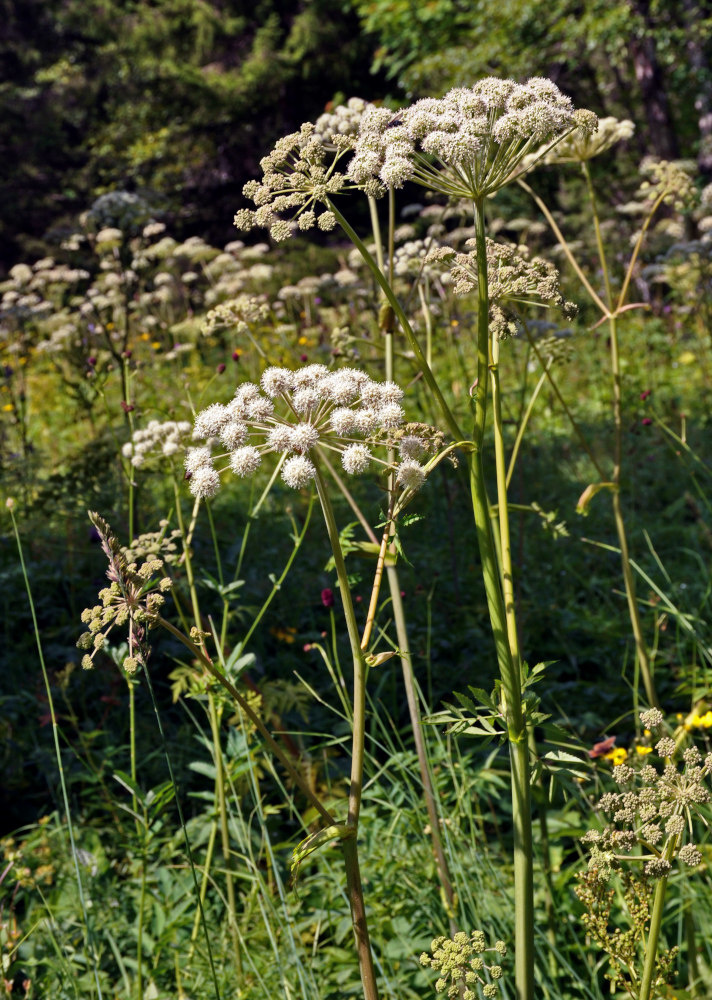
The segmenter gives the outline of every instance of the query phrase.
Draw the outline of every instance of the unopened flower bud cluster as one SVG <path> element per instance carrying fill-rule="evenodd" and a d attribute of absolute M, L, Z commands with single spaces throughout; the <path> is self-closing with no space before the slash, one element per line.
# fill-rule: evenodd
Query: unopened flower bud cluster
<path fill-rule="evenodd" d="M 109 634 L 115 625 L 120 626 L 128 625 L 129 639 L 129 655 L 123 662 L 124 671 L 132 675 L 145 660 L 147 653 L 145 642 L 146 632 L 156 624 L 165 600 L 162 594 L 171 589 L 173 580 L 166 576 L 160 576 L 165 562 L 156 555 L 149 555 L 142 563 L 130 562 L 125 553 L 131 550 L 122 550 L 105 521 L 95 514 L 90 513 L 90 517 L 100 535 L 102 546 L 109 560 L 108 577 L 111 584 L 99 592 L 100 604 L 84 610 L 80 617 L 88 630 L 79 637 L 76 644 L 79 649 L 92 651 L 83 656 L 81 663 L 84 669 L 91 669 L 96 653 L 107 646 Z"/>
<path fill-rule="evenodd" d="M 695 164 L 683 161 L 670 161 L 658 159 L 654 157 L 645 157 L 641 163 L 640 171 L 645 177 L 637 193 L 637 198 L 642 200 L 646 205 L 652 203 L 662 196 L 664 202 L 670 205 L 677 211 L 691 210 L 697 202 L 697 190 L 691 172 Z"/>
<path fill-rule="evenodd" d="M 487 948 L 483 931 L 475 931 L 469 936 L 464 932 L 457 932 L 452 939 L 441 936 L 434 939 L 431 944 L 431 954 L 423 953 L 420 958 L 420 964 L 438 971 L 441 975 L 435 984 L 436 993 L 443 994 L 450 1000 L 477 1000 L 479 986 L 484 997 L 489 999 L 499 996 L 498 981 L 502 979 L 503 971 L 499 964 L 488 965 L 481 956 L 491 951 L 503 957 L 506 953 L 506 944 L 498 940 L 494 946 Z"/>
<path fill-rule="evenodd" d="M 270 312 L 269 305 L 263 297 L 242 294 L 219 305 L 209 311 L 201 329 L 204 336 L 211 336 L 216 330 L 229 328 L 239 334 L 245 334 L 249 332 L 251 326 L 264 322 L 268 319 Z"/>
<path fill-rule="evenodd" d="M 360 186 L 375 176 L 387 188 L 400 188 L 410 179 L 452 197 L 479 198 L 494 192 L 506 182 L 521 159 L 542 144 L 550 145 L 576 128 L 588 135 L 597 128 L 597 117 L 588 111 L 575 111 L 570 100 L 550 80 L 535 77 L 522 85 L 509 80 L 490 77 L 480 81 L 471 88 L 455 88 L 439 99 L 425 98 L 395 115 L 387 108 L 371 108 L 364 113 L 353 159 L 347 170 L 349 178 Z M 441 174 L 426 157 L 433 157 L 447 169 Z"/>
<path fill-rule="evenodd" d="M 647 853 L 636 856 L 636 860 L 645 860 L 644 874 L 651 879 L 664 877 L 670 873 L 675 857 L 688 866 L 698 866 L 703 858 L 694 843 L 681 844 L 691 826 L 692 812 L 712 799 L 707 783 L 712 767 L 712 752 L 703 757 L 697 748 L 690 747 L 683 751 L 680 768 L 672 759 L 676 752 L 675 740 L 662 735 L 655 744 L 655 751 L 664 763 L 660 769 L 648 763 L 638 770 L 623 763 L 613 768 L 612 777 L 622 790 L 604 794 L 598 803 L 598 808 L 612 818 L 612 823 L 601 831 L 591 830 L 582 839 L 590 848 L 589 872 L 594 872 L 601 881 L 608 881 L 613 870 L 619 869 L 624 856 L 637 847 Z M 639 716 L 646 731 L 653 731 L 662 727 L 663 715 L 658 709 L 650 709 Z"/>
<path fill-rule="evenodd" d="M 550 149 L 546 149 L 530 154 L 522 164 L 522 171 L 526 170 L 529 164 L 539 163 L 548 165 L 585 162 L 603 153 L 619 142 L 631 139 L 635 129 L 634 123 L 629 120 L 619 120 L 614 117 L 606 117 L 598 120 L 598 130 L 591 132 L 577 128 Z"/>
<path fill-rule="evenodd" d="M 279 367 L 268 368 L 262 375 L 261 386 L 248 382 L 239 385 L 232 401 L 226 405 L 215 403 L 196 416 L 193 436 L 198 439 L 217 439 L 224 446 L 229 468 L 236 476 L 249 477 L 258 470 L 266 453 L 283 455 L 281 477 L 288 486 L 298 490 L 309 484 L 316 474 L 314 458 L 318 450 L 337 455 L 344 471 L 350 475 L 363 473 L 374 464 L 390 470 L 388 463 L 377 457 L 372 450 L 380 436 L 395 432 L 403 425 L 402 390 L 393 382 L 378 383 L 357 369 L 347 368 L 332 370 L 323 365 L 312 364 L 296 371 Z M 428 449 L 427 441 L 416 435 L 409 435 L 399 441 L 400 460 L 395 468 L 397 485 L 403 490 L 414 491 L 424 484 L 426 472 L 420 461 Z M 186 470 L 190 477 L 190 489 L 196 497 L 213 497 L 219 486 L 219 476 L 209 446 L 191 449 L 186 458 Z"/>

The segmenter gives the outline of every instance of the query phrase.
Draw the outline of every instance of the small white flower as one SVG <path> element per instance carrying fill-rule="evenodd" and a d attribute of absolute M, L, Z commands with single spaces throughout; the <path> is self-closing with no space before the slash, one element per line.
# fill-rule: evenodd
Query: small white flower
<path fill-rule="evenodd" d="M 192 473 L 189 485 L 190 489 L 194 496 L 201 498 L 210 498 L 216 494 L 220 484 L 219 474 L 212 467 L 205 465 L 201 465 Z"/>
<path fill-rule="evenodd" d="M 379 421 L 382 428 L 387 429 L 395 429 L 402 423 L 405 417 L 403 409 L 396 403 L 388 403 L 381 407 L 378 413 Z"/>
<path fill-rule="evenodd" d="M 346 472 L 352 475 L 363 473 L 368 467 L 372 459 L 372 454 L 366 446 L 361 444 L 356 443 L 347 447 L 342 454 L 342 465 Z"/>
<path fill-rule="evenodd" d="M 406 459 L 400 463 L 396 477 L 396 481 L 402 488 L 415 491 L 421 488 L 425 482 L 426 477 L 423 467 L 417 462 L 411 459 Z"/>
<path fill-rule="evenodd" d="M 318 443 L 320 436 L 318 430 L 311 423 L 303 422 L 293 427 L 291 434 L 290 446 L 292 450 L 303 453 L 307 451 Z"/>
<path fill-rule="evenodd" d="M 248 427 L 244 422 L 232 419 L 222 429 L 220 433 L 220 439 L 224 446 L 229 450 L 233 450 L 243 444 L 247 437 L 248 433 Z"/>
<path fill-rule="evenodd" d="M 321 392 L 315 387 L 305 387 L 296 392 L 293 397 L 293 404 L 296 411 L 301 414 L 305 414 L 315 410 L 318 406 L 322 399 Z"/>
<path fill-rule="evenodd" d="M 230 418 L 230 414 L 224 405 L 216 403 L 199 413 L 195 420 L 194 433 L 194 438 L 207 438 L 219 436 L 222 429 L 228 422 Z"/>
<path fill-rule="evenodd" d="M 274 405 L 270 400 L 263 397 L 257 397 L 248 402 L 247 407 L 247 417 L 252 420 L 261 422 L 266 420 L 274 413 Z"/>
<path fill-rule="evenodd" d="M 205 447 L 189 448 L 184 461 L 185 469 L 188 474 L 194 473 L 198 468 L 206 466 L 211 467 L 211 452 L 209 448 Z"/>
<path fill-rule="evenodd" d="M 287 369 L 274 366 L 265 370 L 261 378 L 261 385 L 265 393 L 269 396 L 273 398 L 282 394 L 292 388 L 293 380 L 293 372 Z"/>
<path fill-rule="evenodd" d="M 354 427 L 355 423 L 355 412 L 347 407 L 340 407 L 331 411 L 330 418 L 330 426 L 334 433 L 339 436 L 346 436 L 350 434 Z"/>
<path fill-rule="evenodd" d="M 252 446 L 243 446 L 232 452 L 230 458 L 230 467 L 233 472 L 239 476 L 244 477 L 250 476 L 257 470 L 261 463 L 261 458 L 260 454 L 256 448 Z"/>
<path fill-rule="evenodd" d="M 269 433 L 267 437 L 267 443 L 270 449 L 279 452 L 290 450 L 292 437 L 292 426 L 285 424 L 276 424 Z"/>
<path fill-rule="evenodd" d="M 282 470 L 282 478 L 287 485 L 295 489 L 299 489 L 305 487 L 314 478 L 316 471 L 314 465 L 309 459 L 302 455 L 295 455 L 288 459 L 285 463 Z"/>
<path fill-rule="evenodd" d="M 367 436 L 373 433 L 380 425 L 379 414 L 376 410 L 371 409 L 355 410 L 354 417 L 354 427 L 362 434 Z"/>
<path fill-rule="evenodd" d="M 423 456 L 425 449 L 423 442 L 417 436 L 407 435 L 402 438 L 399 442 L 399 452 L 402 458 L 417 460 Z"/>

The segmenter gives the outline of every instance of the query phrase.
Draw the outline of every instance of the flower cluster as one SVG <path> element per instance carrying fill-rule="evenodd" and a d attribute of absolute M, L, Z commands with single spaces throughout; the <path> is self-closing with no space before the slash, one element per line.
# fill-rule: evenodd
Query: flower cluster
<path fill-rule="evenodd" d="M 345 105 L 339 105 L 319 116 L 314 125 L 314 136 L 325 146 L 334 145 L 334 136 L 338 137 L 339 145 L 344 145 L 340 137 L 347 137 L 355 139 L 358 133 L 363 113 L 375 106 L 359 97 L 350 97 Z"/>
<path fill-rule="evenodd" d="M 201 329 L 204 336 L 209 336 L 219 329 L 230 328 L 239 334 L 244 334 L 248 332 L 251 325 L 263 322 L 269 317 L 269 305 L 263 297 L 244 294 L 218 305 L 209 311 Z"/>
<path fill-rule="evenodd" d="M 631 139 L 635 129 L 634 123 L 629 120 L 619 120 L 614 117 L 606 117 L 598 120 L 598 129 L 593 132 L 575 129 L 554 146 L 531 154 L 522 163 L 522 172 L 537 163 L 548 164 L 583 163 L 603 153 L 619 142 Z"/>
<path fill-rule="evenodd" d="M 487 965 L 481 956 L 491 950 L 503 957 L 506 953 L 506 944 L 498 940 L 492 948 L 487 948 L 483 931 L 475 931 L 469 936 L 464 932 L 457 932 L 452 939 L 441 936 L 434 939 L 431 944 L 431 954 L 423 953 L 420 958 L 420 965 L 440 971 L 440 976 L 435 985 L 436 992 L 445 994 L 449 999 L 476 1000 L 478 995 L 475 988 L 479 985 L 485 998 L 495 998 L 499 992 L 498 981 L 502 978 L 503 970 L 499 964 Z"/>
<path fill-rule="evenodd" d="M 317 215 L 315 209 L 326 204 L 330 196 L 339 192 L 348 185 L 344 174 L 334 170 L 344 150 L 338 151 L 325 166 L 328 150 L 314 134 L 314 124 L 304 123 L 300 130 L 279 140 L 270 154 L 261 160 L 263 175 L 262 181 L 252 180 L 243 187 L 243 194 L 257 205 L 256 210 L 242 209 L 235 214 L 234 223 L 239 230 L 248 231 L 255 227 L 269 227 L 272 238 L 279 242 L 291 236 L 294 226 L 279 217 L 279 213 L 296 211 L 294 217 L 296 228 L 304 232 L 316 226 L 324 232 L 334 228 L 337 219 L 328 208 Z M 350 140 L 344 137 L 344 146 L 348 147 Z"/>
<path fill-rule="evenodd" d="M 655 744 L 655 752 L 664 762 L 661 770 L 648 763 L 638 770 L 622 762 L 613 767 L 613 779 L 624 790 L 604 794 L 597 807 L 612 817 L 612 823 L 602 830 L 590 830 L 583 839 L 590 849 L 589 871 L 601 881 L 607 882 L 613 870 L 619 869 L 622 857 L 637 846 L 647 852 L 635 860 L 645 860 L 644 873 L 647 878 L 654 879 L 667 876 L 676 857 L 686 865 L 697 866 L 701 860 L 701 853 L 693 843 L 682 844 L 686 830 L 691 829 L 693 812 L 701 805 L 712 799 L 706 780 L 712 771 L 712 752 L 703 759 L 697 748 L 691 747 L 682 752 L 682 768 L 672 761 L 676 751 L 675 740 L 663 735 Z M 659 729 L 663 722 L 662 714 L 655 708 L 642 713 L 640 718 L 647 731 Z M 635 782 L 641 786 L 635 791 Z"/>
<path fill-rule="evenodd" d="M 567 318 L 573 317 L 577 311 L 575 305 L 565 300 L 560 292 L 558 272 L 553 264 L 538 257 L 527 260 L 518 255 L 514 247 L 498 243 L 487 238 L 486 243 L 491 330 L 501 338 L 516 331 L 515 317 L 507 303 L 534 304 L 552 304 L 561 308 Z M 478 276 L 475 240 L 468 240 L 465 245 L 470 248 L 469 252 L 457 252 L 448 247 L 437 247 L 427 255 L 426 262 L 438 261 L 449 265 L 454 282 L 453 289 L 456 295 L 468 295 L 477 288 Z"/>
<path fill-rule="evenodd" d="M 689 169 L 695 166 L 684 161 L 668 161 L 646 156 L 641 163 L 640 170 L 645 179 L 638 190 L 637 197 L 647 207 L 660 197 L 677 211 L 685 211 L 694 207 L 697 197 L 697 190 Z"/>
<path fill-rule="evenodd" d="M 403 424 L 402 390 L 392 382 L 379 383 L 355 368 L 332 369 L 313 363 L 297 371 L 272 366 L 262 374 L 261 387 L 248 381 L 239 386 L 232 401 L 226 405 L 213 404 L 196 416 L 194 438 L 218 439 L 227 451 L 223 457 L 229 457 L 228 469 L 240 477 L 251 476 L 260 467 L 263 455 L 270 453 L 282 454 L 281 476 L 286 484 L 295 489 L 305 487 L 316 475 L 315 459 L 318 453 L 334 452 L 340 455 L 342 468 L 350 475 L 363 473 L 374 463 L 395 473 L 396 483 L 404 491 L 415 491 L 425 482 L 426 470 L 419 460 L 430 450 L 437 435 L 403 435 L 398 442 L 400 459 L 395 469 L 374 454 L 372 447 L 394 435 Z M 190 489 L 196 497 L 212 497 L 219 487 L 219 475 L 208 447 L 191 449 L 186 458 L 186 471 L 190 478 Z"/>
<path fill-rule="evenodd" d="M 98 514 L 90 512 L 89 516 L 97 531 L 109 563 L 107 575 L 111 584 L 99 592 L 100 604 L 84 610 L 80 618 L 88 629 L 77 641 L 78 648 L 93 651 L 82 656 L 83 669 L 92 669 L 95 654 L 107 645 L 107 638 L 114 625 L 129 625 L 129 655 L 122 663 L 127 674 L 135 673 L 141 663 L 145 666 L 148 653 L 146 638 L 148 630 L 156 624 L 165 598 L 161 595 L 173 586 L 170 577 L 157 578 L 164 566 L 162 558 L 150 553 L 141 564 L 130 560 L 131 551 L 122 549 L 108 525 Z"/>
<path fill-rule="evenodd" d="M 480 81 L 471 88 L 455 88 L 439 99 L 425 98 L 395 115 L 386 108 L 371 108 L 364 113 L 353 159 L 348 168 L 348 176 L 360 186 L 375 176 L 386 188 L 399 187 L 411 180 L 455 198 L 481 199 L 506 183 L 520 159 L 545 143 L 545 150 L 576 128 L 586 135 L 595 132 L 597 117 L 588 111 L 575 111 L 570 100 L 549 79 L 533 78 L 521 85 L 509 80 L 490 77 Z M 446 170 L 440 171 L 431 165 L 428 157 L 434 157 Z"/>
<path fill-rule="evenodd" d="M 145 428 L 135 430 L 130 441 L 123 445 L 122 454 L 125 458 L 130 459 L 131 465 L 137 468 L 143 466 L 148 459 L 153 456 L 170 457 L 184 451 L 192 428 L 191 422 L 185 421 L 165 421 L 151 420 Z"/>

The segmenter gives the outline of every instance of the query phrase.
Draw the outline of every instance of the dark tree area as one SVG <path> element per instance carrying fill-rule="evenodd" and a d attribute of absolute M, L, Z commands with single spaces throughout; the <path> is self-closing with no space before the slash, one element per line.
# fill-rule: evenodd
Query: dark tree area
<path fill-rule="evenodd" d="M 0 262 L 6 266 L 21 257 L 42 252 L 42 238 L 49 228 L 67 222 L 103 192 L 117 188 L 143 192 L 171 217 L 173 231 L 197 231 L 216 240 L 228 233 L 242 183 L 256 172 L 258 161 L 276 137 L 321 113 L 330 98 L 372 91 L 380 83 L 370 75 L 370 52 L 352 9 L 324 0 L 259 0 L 251 3 L 229 0 L 2 0 L 0 18 L 4 26 L 0 40 L 0 206 Z"/>

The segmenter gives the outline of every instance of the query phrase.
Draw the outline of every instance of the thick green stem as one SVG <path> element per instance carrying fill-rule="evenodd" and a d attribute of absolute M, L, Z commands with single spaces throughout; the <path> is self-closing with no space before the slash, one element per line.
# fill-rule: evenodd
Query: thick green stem
<path fill-rule="evenodd" d="M 667 877 L 663 876 L 657 883 L 654 896 L 649 930 L 639 996 L 639 1000 L 650 1000 L 654 983 L 658 945 L 664 909 L 664 905 L 667 887 Z M 678 838 L 674 835 L 666 844 L 662 854 L 663 859 L 670 861 L 674 854 L 674 846 Z"/>
<path fill-rule="evenodd" d="M 484 203 L 482 199 L 474 203 L 478 276 L 477 386 L 475 404 L 474 451 L 470 459 L 470 472 L 473 506 L 487 600 L 501 678 L 510 750 L 514 843 L 515 943 L 515 983 L 517 1000 L 534 1000 L 534 941 L 532 827 L 530 793 L 529 757 L 526 727 L 522 706 L 521 675 L 518 659 L 518 643 L 512 650 L 508 636 L 508 617 L 501 588 L 484 478 L 483 451 L 487 414 L 487 395 L 490 361 L 489 322 L 489 304 L 484 209 Z"/>
<path fill-rule="evenodd" d="M 347 878 L 347 887 L 365 1000 L 378 1000 L 377 987 L 369 936 L 358 861 L 357 834 L 361 804 L 365 745 L 366 691 L 366 664 L 363 652 L 337 526 L 327 487 L 317 462 L 315 480 L 334 560 L 353 661 L 353 712 L 351 770 L 347 822 L 355 831 L 354 837 L 342 842 Z"/>

